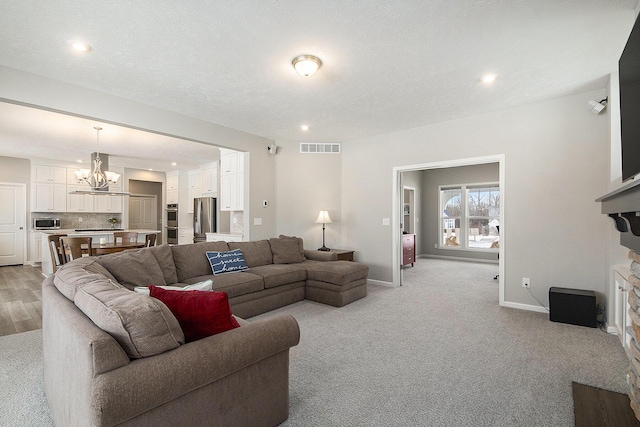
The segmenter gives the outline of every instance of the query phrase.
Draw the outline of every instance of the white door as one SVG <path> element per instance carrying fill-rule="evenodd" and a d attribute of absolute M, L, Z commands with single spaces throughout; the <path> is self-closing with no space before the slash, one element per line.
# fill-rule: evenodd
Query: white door
<path fill-rule="evenodd" d="M 0 266 L 24 264 L 26 237 L 26 186 L 23 184 L 0 183 Z"/>
<path fill-rule="evenodd" d="M 129 229 L 143 229 L 158 230 L 157 217 L 157 201 L 156 197 L 147 197 L 129 196 Z"/>

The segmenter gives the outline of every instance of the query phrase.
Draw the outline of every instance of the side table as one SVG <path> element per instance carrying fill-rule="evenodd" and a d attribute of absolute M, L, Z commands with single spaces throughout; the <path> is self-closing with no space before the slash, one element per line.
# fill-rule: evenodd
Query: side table
<path fill-rule="evenodd" d="M 336 260 L 354 261 L 354 251 L 352 250 L 332 249 L 329 251 L 321 251 L 327 253 L 334 254 L 337 256 Z"/>

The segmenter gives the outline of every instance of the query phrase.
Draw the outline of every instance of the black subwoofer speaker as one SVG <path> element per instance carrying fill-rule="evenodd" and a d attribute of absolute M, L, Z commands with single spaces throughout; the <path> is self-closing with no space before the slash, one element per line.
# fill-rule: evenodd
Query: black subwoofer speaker
<path fill-rule="evenodd" d="M 596 300 L 595 292 L 591 291 L 554 287 L 549 288 L 549 316 L 551 321 L 595 328 L 597 325 Z"/>

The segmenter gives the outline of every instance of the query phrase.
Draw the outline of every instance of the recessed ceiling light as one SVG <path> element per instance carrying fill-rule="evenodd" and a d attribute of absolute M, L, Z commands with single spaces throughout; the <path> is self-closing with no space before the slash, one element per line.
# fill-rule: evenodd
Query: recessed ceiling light
<path fill-rule="evenodd" d="M 149 170 L 148 168 L 148 171 L 152 171 L 154 170 L 150 168 Z"/>
<path fill-rule="evenodd" d="M 486 74 L 480 79 L 482 83 L 488 84 L 492 83 L 497 79 L 497 75 L 495 74 Z"/>
<path fill-rule="evenodd" d="M 172 166 L 176 166 L 178 164 L 176 162 L 172 162 L 171 164 Z"/>
<path fill-rule="evenodd" d="M 306 131 L 307 131 L 311 128 L 307 125 L 302 125 L 300 126 L 301 130 Z"/>
<path fill-rule="evenodd" d="M 76 40 L 70 40 L 69 43 L 71 47 L 74 51 L 81 52 L 90 52 L 92 49 L 90 45 L 84 42 Z"/>
<path fill-rule="evenodd" d="M 83 163 L 83 160 L 77 160 L 78 163 Z"/>

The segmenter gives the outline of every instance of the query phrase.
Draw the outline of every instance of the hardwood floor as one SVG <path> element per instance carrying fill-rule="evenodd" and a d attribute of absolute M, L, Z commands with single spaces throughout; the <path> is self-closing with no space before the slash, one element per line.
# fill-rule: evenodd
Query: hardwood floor
<path fill-rule="evenodd" d="M 575 427 L 636 427 L 640 426 L 640 421 L 637 420 L 629 404 L 629 398 L 627 395 L 580 384 L 574 382 L 572 385 L 573 390 L 574 402 Z"/>
<path fill-rule="evenodd" d="M 40 267 L 24 266 L 2 266 L 0 270 L 0 336 L 13 334 L 42 328 L 41 285 L 44 279 Z"/>

